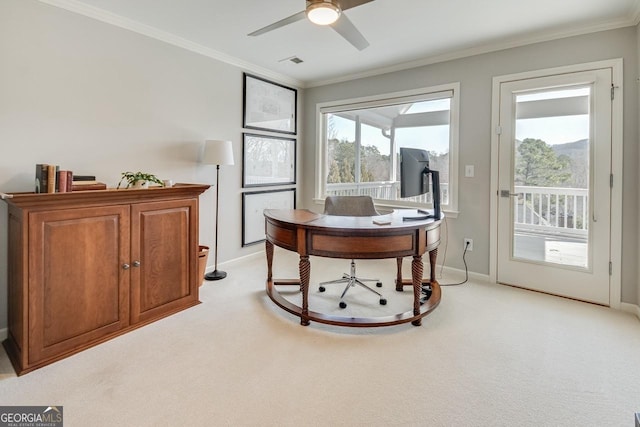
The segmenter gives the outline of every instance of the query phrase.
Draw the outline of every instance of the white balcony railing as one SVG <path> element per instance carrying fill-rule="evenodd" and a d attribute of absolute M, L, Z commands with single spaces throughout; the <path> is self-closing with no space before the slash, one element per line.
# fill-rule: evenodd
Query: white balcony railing
<path fill-rule="evenodd" d="M 326 184 L 326 195 L 368 195 L 375 199 L 384 200 L 398 200 L 409 201 L 422 204 L 428 204 L 432 203 L 432 197 L 430 192 L 420 196 L 402 199 L 400 196 L 400 183 L 397 181 L 381 181 L 377 182 L 353 183 L 348 183 Z M 448 204 L 448 184 L 440 184 L 441 194 L 441 204 Z"/>
<path fill-rule="evenodd" d="M 549 187 L 515 186 L 513 191 L 519 195 L 514 198 L 514 210 L 516 231 L 525 231 L 586 237 L 588 232 L 589 216 L 589 210 L 588 189 Z"/>

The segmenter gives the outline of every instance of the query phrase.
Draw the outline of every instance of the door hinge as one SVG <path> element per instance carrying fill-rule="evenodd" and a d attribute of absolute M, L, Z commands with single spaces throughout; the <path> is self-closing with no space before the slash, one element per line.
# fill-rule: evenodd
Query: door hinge
<path fill-rule="evenodd" d="M 613 188 L 614 179 L 613 174 L 610 174 L 610 188 Z"/>
<path fill-rule="evenodd" d="M 495 131 L 497 135 L 501 135 L 502 133 L 502 128 L 499 124 L 498 127 L 497 125 Z"/>
<path fill-rule="evenodd" d="M 609 265 L 609 274 L 611 277 L 612 273 L 612 263 L 610 260 Z"/>

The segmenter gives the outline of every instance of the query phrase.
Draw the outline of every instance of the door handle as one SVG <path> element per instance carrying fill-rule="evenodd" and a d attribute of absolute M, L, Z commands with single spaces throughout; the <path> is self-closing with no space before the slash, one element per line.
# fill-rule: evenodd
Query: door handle
<path fill-rule="evenodd" d="M 520 195 L 520 193 L 510 193 L 509 190 L 500 190 L 500 196 L 503 197 L 516 197 Z"/>
<path fill-rule="evenodd" d="M 126 263 L 125 262 L 122 266 L 122 267 L 124 270 L 128 270 L 130 267 L 130 265 Z"/>

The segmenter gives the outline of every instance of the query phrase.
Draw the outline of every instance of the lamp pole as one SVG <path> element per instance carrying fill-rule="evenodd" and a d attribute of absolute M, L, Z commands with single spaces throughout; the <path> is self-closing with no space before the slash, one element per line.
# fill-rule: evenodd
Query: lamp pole
<path fill-rule="evenodd" d="M 224 279 L 227 275 L 227 273 L 223 271 L 219 271 L 217 267 L 218 261 L 218 229 L 219 207 L 219 177 L 220 165 L 216 165 L 216 197 L 215 230 L 215 242 L 214 267 L 214 271 L 210 272 L 205 275 L 205 279 L 210 281 Z"/>
<path fill-rule="evenodd" d="M 218 270 L 218 238 L 219 228 L 218 224 L 219 218 L 219 198 L 220 176 L 220 165 L 234 165 L 232 141 L 208 140 L 205 143 L 202 155 L 202 163 L 212 165 L 216 165 L 216 174 L 215 225 L 215 260 L 214 271 L 205 274 L 204 279 L 210 281 L 223 279 L 227 276 L 226 272 Z"/>

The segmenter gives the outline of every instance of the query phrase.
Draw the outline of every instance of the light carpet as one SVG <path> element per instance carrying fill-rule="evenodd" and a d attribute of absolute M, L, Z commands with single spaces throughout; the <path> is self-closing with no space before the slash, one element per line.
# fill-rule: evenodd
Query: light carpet
<path fill-rule="evenodd" d="M 441 305 L 417 327 L 407 324 L 382 328 L 344 328 L 313 323 L 307 327 L 300 326 L 299 319 L 277 308 L 265 294 L 266 264 L 262 256 L 226 264 L 227 278 L 218 282 L 207 282 L 200 288 L 202 304 L 20 377 L 16 377 L 4 352 L 0 357 L 0 405 L 63 405 L 66 427 L 85 426 L 633 426 L 634 412 L 640 411 L 640 322 L 633 315 L 590 304 L 508 287 L 473 281 L 461 286 L 443 288 Z M 382 289 L 390 303 L 382 308 L 374 295 L 350 290 L 347 295 L 348 311 L 396 309 L 410 301 L 410 291 L 394 292 L 395 260 L 357 262 L 360 275 L 379 277 L 386 283 Z M 336 310 L 341 284 L 321 295 L 317 291 L 317 282 L 338 277 L 349 268 L 349 261 L 312 258 L 311 309 Z M 296 277 L 297 255 L 276 249 L 273 277 Z M 456 282 L 460 277 L 443 277 L 440 282 Z"/>

